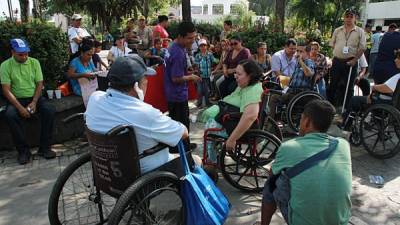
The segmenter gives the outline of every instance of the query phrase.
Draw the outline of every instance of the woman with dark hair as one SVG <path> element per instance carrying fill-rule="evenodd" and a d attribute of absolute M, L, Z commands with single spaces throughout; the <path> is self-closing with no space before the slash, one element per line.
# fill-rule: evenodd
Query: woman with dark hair
<path fill-rule="evenodd" d="M 271 55 L 269 54 L 267 54 L 267 46 L 266 42 L 258 42 L 257 47 L 257 54 L 254 54 L 253 56 L 254 60 L 258 63 L 259 67 L 263 70 L 264 73 L 266 73 L 271 70 Z"/>
<path fill-rule="evenodd" d="M 310 43 L 311 50 L 310 53 L 310 59 L 314 62 L 316 67 L 315 70 L 314 81 L 316 85 L 317 83 L 318 90 L 321 95 L 326 98 L 326 90 L 325 79 L 324 79 L 328 72 L 329 67 L 328 65 L 327 58 L 321 53 L 320 52 L 320 47 L 319 43 L 314 41 Z"/>
<path fill-rule="evenodd" d="M 92 61 L 92 57 L 94 53 L 94 46 L 92 41 L 88 43 L 83 43 L 79 48 L 79 56 L 75 58 L 70 62 L 69 67 L 67 74 L 73 91 L 75 95 L 82 96 L 81 88 L 78 80 L 83 78 L 91 80 L 96 79 L 94 72 L 96 72 L 96 68 Z"/>
<path fill-rule="evenodd" d="M 230 43 L 233 49 L 229 51 L 223 64 L 223 73 L 225 77 L 225 80 L 221 83 L 220 88 L 221 96 L 222 98 L 230 94 L 234 91 L 237 86 L 235 79 L 234 74 L 238 65 L 240 61 L 251 58 L 251 55 L 250 50 L 242 46 L 242 40 L 240 36 L 237 35 L 232 37 Z"/>
<path fill-rule="evenodd" d="M 128 48 L 125 44 L 125 40 L 123 36 L 118 36 L 120 37 L 116 37 L 114 46 L 110 49 L 107 57 L 110 67 L 111 65 L 118 57 L 122 57 L 127 56 L 132 52 L 132 49 Z"/>
<path fill-rule="evenodd" d="M 257 118 L 260 109 L 259 104 L 261 101 L 261 95 L 263 91 L 260 79 L 262 75 L 262 70 L 253 59 L 247 59 L 239 62 L 235 70 L 234 78 L 238 86 L 234 92 L 224 98 L 223 101 L 238 108 L 242 115 L 237 125 L 230 135 L 226 142 L 226 147 L 229 151 L 233 149 L 237 140 L 250 128 Z M 203 121 L 207 121 L 216 117 L 220 109 L 218 104 L 207 109 L 203 114 Z"/>
<path fill-rule="evenodd" d="M 169 42 L 170 41 L 168 32 L 166 30 L 169 24 L 168 17 L 164 15 L 160 15 L 159 17 L 158 15 L 158 23 L 153 29 L 153 40 L 160 39 L 162 40 L 162 47 L 164 48 L 168 48 Z"/>

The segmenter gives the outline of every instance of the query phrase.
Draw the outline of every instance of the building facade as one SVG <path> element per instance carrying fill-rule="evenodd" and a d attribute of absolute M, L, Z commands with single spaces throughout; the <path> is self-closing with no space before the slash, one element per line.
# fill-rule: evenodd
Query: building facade
<path fill-rule="evenodd" d="M 392 23 L 396 23 L 399 27 L 400 25 L 400 0 L 390 0 L 378 2 L 373 2 L 373 3 L 367 0 L 366 3 L 365 13 L 364 17 L 365 21 L 366 21 L 372 25 L 373 29 L 378 25 L 382 26 L 385 31 L 389 28 L 387 27 Z"/>

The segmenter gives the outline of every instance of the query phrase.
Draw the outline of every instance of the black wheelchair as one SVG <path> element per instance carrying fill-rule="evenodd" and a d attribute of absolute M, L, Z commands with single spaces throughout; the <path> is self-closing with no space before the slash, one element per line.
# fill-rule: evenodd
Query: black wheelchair
<path fill-rule="evenodd" d="M 90 146 L 90 152 L 84 153 L 65 168 L 58 178 L 53 188 L 49 199 L 48 216 L 51 225 L 68 224 L 171 224 L 184 224 L 184 207 L 180 195 L 179 177 L 170 172 L 156 170 L 142 175 L 140 169 L 140 159 L 155 153 L 166 147 L 165 145 L 159 145 L 154 148 L 145 151 L 139 155 L 137 148 L 134 130 L 131 126 L 121 125 L 115 127 L 105 134 L 100 134 L 85 128 L 85 132 Z M 66 122 L 82 115 L 82 114 L 67 118 Z"/>
<path fill-rule="evenodd" d="M 350 143 L 356 146 L 363 145 L 367 152 L 372 156 L 379 159 L 386 159 L 395 156 L 400 150 L 400 82 L 398 82 L 394 93 L 390 96 L 392 99 L 392 104 L 374 104 L 367 106 L 362 110 L 358 112 L 350 112 L 344 124 L 344 128 L 350 131 Z"/>
<path fill-rule="evenodd" d="M 291 99 L 288 104 L 281 104 L 277 106 L 276 112 L 276 117 L 270 119 L 277 119 L 287 124 L 292 131 L 298 134 L 300 124 L 301 114 L 303 113 L 305 105 L 309 102 L 316 100 L 321 100 L 325 98 L 319 94 L 318 90 L 314 84 L 314 90 L 310 89 L 311 90 L 301 90 L 297 91 Z M 268 106 L 272 94 L 282 95 L 284 94 L 282 86 L 277 82 L 272 81 L 269 77 L 263 81 L 263 86 L 264 90 L 268 90 L 267 102 L 266 106 Z M 267 114 L 268 114 L 268 109 L 265 109 Z"/>
<path fill-rule="evenodd" d="M 220 132 L 225 128 L 210 128 L 205 130 L 203 137 L 203 157 L 202 162 L 205 167 L 211 166 L 219 169 L 226 181 L 239 190 L 250 192 L 262 192 L 264 184 L 270 175 L 270 163 L 272 162 L 281 143 L 282 137 L 281 130 L 274 120 L 268 117 L 264 109 L 266 105 L 268 92 L 264 91 L 260 105 L 260 109 L 258 118 L 251 128 L 236 142 L 236 148 L 232 151 L 228 151 L 224 148 L 224 144 L 227 138 L 226 136 L 221 136 Z M 236 125 L 242 114 L 240 113 L 228 113 L 223 116 L 223 121 L 234 121 Z M 207 147 L 210 144 L 216 155 L 216 161 L 211 160 L 209 154 Z M 219 174 L 215 173 L 214 180 L 217 180 Z"/>

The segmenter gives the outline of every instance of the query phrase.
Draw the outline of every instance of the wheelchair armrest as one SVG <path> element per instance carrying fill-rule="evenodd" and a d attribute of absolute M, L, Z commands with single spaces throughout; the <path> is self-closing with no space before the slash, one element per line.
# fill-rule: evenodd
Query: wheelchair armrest
<path fill-rule="evenodd" d="M 133 127 L 130 125 L 119 125 L 115 127 L 110 130 L 105 134 L 108 136 L 113 136 L 118 134 L 127 129 L 129 130 L 133 130 Z"/>
<path fill-rule="evenodd" d="M 143 151 L 143 153 L 138 156 L 141 158 L 143 158 L 156 153 L 168 147 L 169 147 L 169 146 L 163 143 L 159 143 L 159 144 L 149 149 Z"/>
<path fill-rule="evenodd" d="M 67 117 L 62 120 L 63 123 L 66 124 L 71 122 L 79 118 L 82 118 L 83 120 L 84 113 L 74 113 L 76 114 L 72 114 L 72 115 Z"/>
<path fill-rule="evenodd" d="M 281 90 L 269 89 L 269 93 L 274 94 L 283 95 L 283 90 Z"/>

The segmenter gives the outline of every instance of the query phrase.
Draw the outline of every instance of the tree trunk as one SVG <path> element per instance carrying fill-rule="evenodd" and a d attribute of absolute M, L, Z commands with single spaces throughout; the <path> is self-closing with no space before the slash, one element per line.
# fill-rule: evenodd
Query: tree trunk
<path fill-rule="evenodd" d="M 286 0 L 276 0 L 275 5 L 275 21 L 276 31 L 279 32 L 283 32 L 284 30 L 285 14 L 286 4 Z"/>
<path fill-rule="evenodd" d="M 148 18 L 149 10 L 149 0 L 144 0 L 143 3 L 144 3 L 143 10 L 143 15 L 146 19 Z"/>
<path fill-rule="evenodd" d="M 182 0 L 182 15 L 183 21 L 191 21 L 191 11 L 190 0 Z"/>
<path fill-rule="evenodd" d="M 28 22 L 29 14 L 29 0 L 19 0 L 20 5 L 21 21 L 24 22 Z"/>

